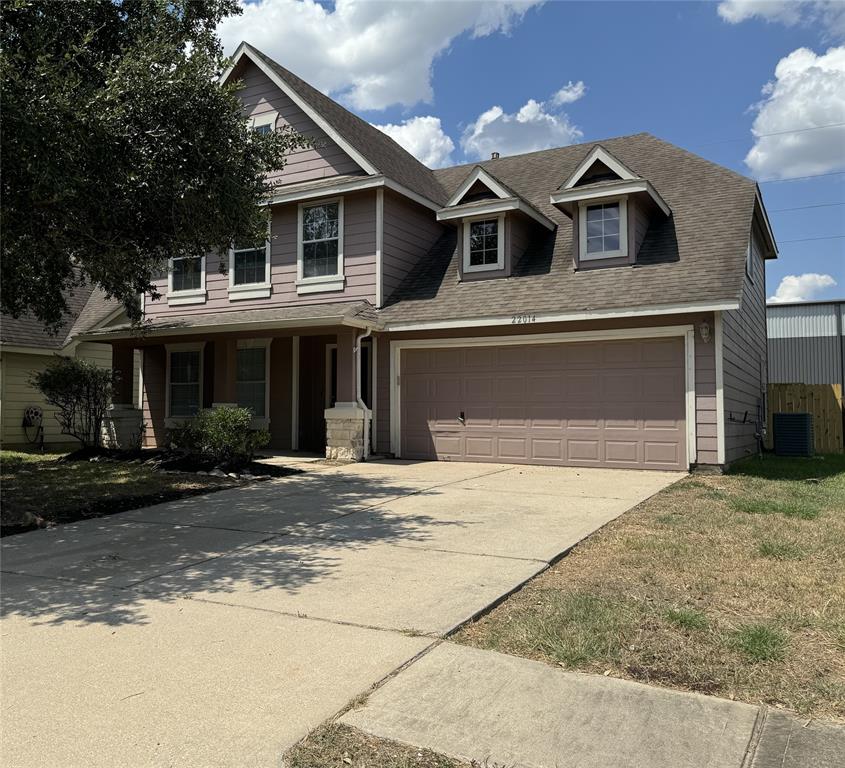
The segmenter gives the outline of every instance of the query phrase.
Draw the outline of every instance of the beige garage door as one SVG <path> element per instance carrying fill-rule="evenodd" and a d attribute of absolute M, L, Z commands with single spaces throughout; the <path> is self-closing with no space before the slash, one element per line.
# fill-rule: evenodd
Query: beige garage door
<path fill-rule="evenodd" d="M 609 466 L 627 468 L 687 469 L 685 412 L 684 340 L 675 338 L 593 342 L 409 349 L 401 351 L 400 372 L 401 449 L 403 458 L 505 462 L 581 466 Z"/>

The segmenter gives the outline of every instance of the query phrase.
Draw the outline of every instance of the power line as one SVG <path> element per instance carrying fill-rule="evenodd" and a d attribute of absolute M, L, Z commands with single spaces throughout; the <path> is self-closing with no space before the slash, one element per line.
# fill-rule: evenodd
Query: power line
<path fill-rule="evenodd" d="M 845 239 L 845 233 L 840 235 L 813 237 L 796 239 L 784 240 L 778 240 L 778 244 L 794 243 L 812 241 L 828 240 L 837 239 Z"/>
<path fill-rule="evenodd" d="M 845 205 L 845 201 L 841 202 L 837 202 L 813 204 L 808 205 L 777 209 L 770 210 L 769 213 L 773 213 L 782 212 L 802 210 L 819 208 L 840 206 Z"/>
<path fill-rule="evenodd" d="M 839 171 L 837 172 L 832 172 L 794 177 L 789 177 L 777 179 L 761 180 L 756 181 L 759 184 L 776 183 L 815 178 L 832 176 L 845 174 L 845 171 Z"/>
<path fill-rule="evenodd" d="M 841 127 L 845 126 L 845 121 L 839 123 L 829 124 L 774 132 L 761 134 L 752 134 L 754 139 L 758 139 L 763 138 L 817 130 Z M 740 142 L 748 141 L 747 137 L 742 138 L 738 138 L 717 140 L 698 144 L 698 146 L 709 146 L 717 144 Z"/>

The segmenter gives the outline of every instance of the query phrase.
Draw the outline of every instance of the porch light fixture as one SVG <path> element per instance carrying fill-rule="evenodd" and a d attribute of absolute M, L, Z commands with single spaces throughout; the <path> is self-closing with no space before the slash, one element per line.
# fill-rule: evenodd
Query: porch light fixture
<path fill-rule="evenodd" d="M 711 335 L 711 328 L 709 322 L 705 320 L 700 323 L 699 328 L 700 337 L 704 343 L 708 343 L 710 339 Z"/>

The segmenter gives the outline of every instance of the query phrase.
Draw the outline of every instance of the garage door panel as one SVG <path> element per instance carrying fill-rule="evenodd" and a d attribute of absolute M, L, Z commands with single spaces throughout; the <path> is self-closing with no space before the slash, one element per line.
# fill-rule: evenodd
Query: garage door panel
<path fill-rule="evenodd" d="M 401 452 L 406 457 L 498 461 L 585 466 L 643 467 L 669 469 L 686 469 L 685 380 L 684 341 L 680 338 L 455 348 L 441 350 L 417 349 L 403 351 L 401 365 Z"/>
<path fill-rule="evenodd" d="M 605 440 L 605 461 L 608 463 L 618 463 L 635 464 L 639 462 L 640 458 L 639 451 L 640 443 L 635 440 Z"/>

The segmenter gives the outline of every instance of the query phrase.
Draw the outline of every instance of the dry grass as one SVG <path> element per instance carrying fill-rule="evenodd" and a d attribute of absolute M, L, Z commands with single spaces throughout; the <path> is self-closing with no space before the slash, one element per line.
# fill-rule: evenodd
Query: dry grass
<path fill-rule="evenodd" d="M 821 718 L 845 720 L 845 455 L 803 460 L 768 459 L 743 463 L 729 475 L 688 477 L 642 504 L 595 535 L 492 612 L 456 635 L 456 641 L 542 660 L 573 669 L 616 676 L 752 702 L 764 702 Z"/>
<path fill-rule="evenodd" d="M 316 730 L 286 756 L 285 765 L 291 768 L 470 768 L 470 764 L 454 760 L 426 749 L 408 746 L 392 741 L 368 735 L 354 728 L 338 723 L 331 723 Z"/>
<path fill-rule="evenodd" d="M 93 462 L 85 461 L 61 462 L 62 454 L 48 454 L 1 451 L 0 456 L 0 517 L 4 532 L 92 517 L 203 492 L 231 487 L 236 484 L 231 479 L 185 474 L 163 474 L 139 463 L 108 461 Z"/>

